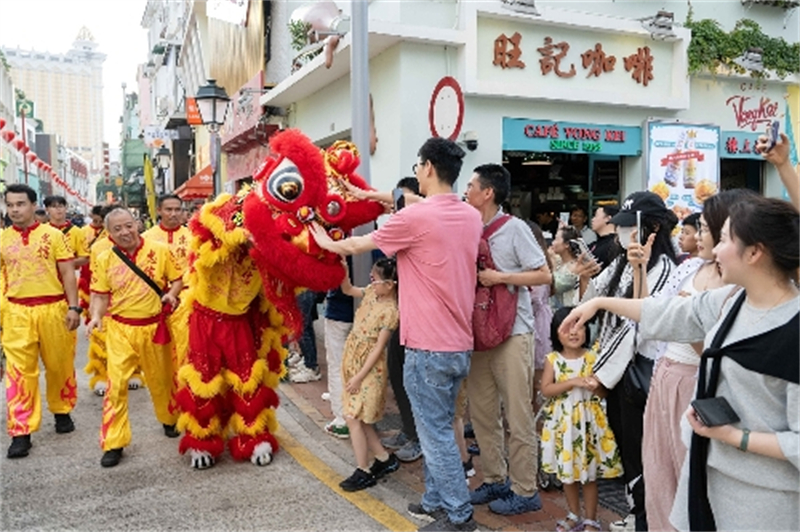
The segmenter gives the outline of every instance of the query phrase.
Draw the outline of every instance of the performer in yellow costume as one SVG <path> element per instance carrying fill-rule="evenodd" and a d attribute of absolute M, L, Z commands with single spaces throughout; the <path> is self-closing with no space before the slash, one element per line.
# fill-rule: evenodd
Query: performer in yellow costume
<path fill-rule="evenodd" d="M 165 315 L 170 307 L 175 307 L 182 285 L 181 276 L 167 246 L 143 238 L 139 235 L 136 221 L 126 209 L 114 208 L 106 215 L 105 224 L 114 247 L 98 256 L 92 274 L 92 317 L 87 327 L 87 334 L 100 327 L 104 316 L 109 312 L 106 341 L 108 376 L 108 389 L 104 398 L 100 440 L 104 453 L 101 462 L 102 467 L 113 467 L 119 463 L 124 447 L 130 443 L 131 433 L 128 415 L 128 382 L 140 363 L 148 379 L 148 386 L 157 419 L 161 422 L 168 437 L 179 436 L 175 428 L 179 412 L 169 403 L 174 392 L 173 365 L 169 350 L 169 341 Z M 133 264 L 160 289 L 158 293 L 132 268 Z"/>
<path fill-rule="evenodd" d="M 277 428 L 278 382 L 284 372 L 282 340 L 291 333 L 298 334 L 303 321 L 295 299 L 296 290 L 307 288 L 321 292 L 340 284 L 345 273 L 338 256 L 322 251 L 310 237 L 308 226 L 315 220 L 325 224 L 333 234 L 343 236 L 346 231 L 377 218 L 384 206 L 347 195 L 347 181 L 364 188 L 368 185 L 354 173 L 360 161 L 352 145 L 336 144 L 324 153 L 298 130 L 285 130 L 270 139 L 270 155 L 254 173 L 254 188 L 243 188 L 235 197 L 224 193 L 208 204 L 188 223 L 192 233 L 188 294 L 185 304 L 189 304 L 189 345 L 185 361 L 179 371 L 178 401 L 182 411 L 178 426 L 184 433 L 179 450 L 190 455 L 192 468 L 210 468 L 228 443 L 231 457 L 261 466 L 269 464 L 279 445 L 273 434 Z"/>
<path fill-rule="evenodd" d="M 56 433 L 70 433 L 75 429 L 70 414 L 78 398 L 74 367 L 74 351 L 71 334 L 79 325 L 80 315 L 72 253 L 63 234 L 58 229 L 35 222 L 36 192 L 26 185 L 14 184 L 6 188 L 4 196 L 13 227 L 5 228 L 0 236 L 0 274 L 3 280 L 2 341 L 6 357 L 6 381 L 7 429 L 12 441 L 7 454 L 10 459 L 27 456 L 32 445 L 30 434 L 39 429 L 42 414 L 39 387 L 39 355 L 45 367 L 48 407 L 55 416 Z"/>
<path fill-rule="evenodd" d="M 183 215 L 182 200 L 178 195 L 169 194 L 159 197 L 157 205 L 157 211 L 161 222 L 143 233 L 143 238 L 162 243 L 168 245 L 180 273 L 184 276 L 188 270 L 189 243 L 191 238 L 191 231 L 182 224 Z M 188 344 L 188 306 L 181 297 L 176 309 L 170 316 L 168 321 L 173 342 L 172 347 L 173 363 L 177 370 L 184 361 Z M 188 286 L 184 277 L 183 295 Z"/>
<path fill-rule="evenodd" d="M 44 205 L 49 217 L 49 224 L 62 232 L 66 237 L 68 243 L 74 254 L 73 266 L 77 269 L 81 267 L 89 262 L 89 251 L 86 245 L 85 236 L 81 228 L 74 225 L 66 218 L 67 208 L 67 200 L 62 196 L 49 196 L 44 199 Z"/>

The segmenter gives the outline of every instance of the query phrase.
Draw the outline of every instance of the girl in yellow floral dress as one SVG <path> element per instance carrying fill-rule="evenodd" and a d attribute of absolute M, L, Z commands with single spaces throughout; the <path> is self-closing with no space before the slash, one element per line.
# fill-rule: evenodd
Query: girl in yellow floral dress
<path fill-rule="evenodd" d="M 341 286 L 343 294 L 364 298 L 355 315 L 352 329 L 345 343 L 341 370 L 344 389 L 342 396 L 343 410 L 358 467 L 352 475 L 339 484 L 344 491 L 358 491 L 374 485 L 379 478 L 398 469 L 399 461 L 393 453 L 389 454 L 381 444 L 373 425 L 383 417 L 387 382 L 386 348 L 393 331 L 398 325 L 397 282 L 396 264 L 394 259 L 381 258 L 372 267 L 370 285 L 365 288 L 352 287 L 347 274 Z M 369 453 L 375 457 L 375 461 L 369 466 Z"/>
<path fill-rule="evenodd" d="M 620 454 L 601 403 L 605 390 L 591 373 L 596 354 L 588 348 L 588 325 L 581 330 L 564 334 L 557 330 L 573 307 L 564 307 L 555 312 L 551 324 L 551 339 L 555 351 L 546 356 L 542 379 L 542 393 L 548 400 L 544 407 L 544 421 L 541 438 L 542 446 L 541 468 L 545 473 L 555 473 L 562 482 L 570 513 L 557 523 L 556 532 L 601 530 L 597 517 L 598 491 L 596 479 L 620 477 L 622 473 Z M 585 519 L 580 519 L 580 487 L 579 482 L 583 487 Z"/>

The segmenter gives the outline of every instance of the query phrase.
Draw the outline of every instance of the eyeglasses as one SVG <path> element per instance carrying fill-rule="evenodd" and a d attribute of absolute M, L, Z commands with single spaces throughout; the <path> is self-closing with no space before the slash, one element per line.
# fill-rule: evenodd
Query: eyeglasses
<path fill-rule="evenodd" d="M 426 163 L 424 162 L 417 162 L 412 165 L 412 173 L 416 174 L 418 168 L 424 165 Z"/>

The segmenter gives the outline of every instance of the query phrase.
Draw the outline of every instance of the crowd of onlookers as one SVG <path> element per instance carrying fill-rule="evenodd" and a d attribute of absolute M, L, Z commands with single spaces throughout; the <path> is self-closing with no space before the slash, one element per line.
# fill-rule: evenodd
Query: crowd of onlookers
<path fill-rule="evenodd" d="M 657 194 L 634 192 L 618 206 L 600 206 L 592 214 L 575 207 L 566 225 L 549 212 L 538 216 L 537 224 L 509 216 L 501 209 L 510 192 L 510 174 L 500 165 L 486 164 L 473 169 L 463 199 L 451 193 L 464 154 L 453 142 L 432 138 L 421 147 L 414 178 L 403 179 L 394 193 L 353 190 L 358 196 L 382 201 L 393 214 L 373 234 L 332 242 L 321 229 L 313 234 L 320 247 L 347 256 L 363 253 L 392 257 L 376 261 L 369 286 L 354 289 L 348 276 L 341 288 L 324 295 L 302 294 L 299 301 L 309 322 L 290 359 L 289 380 L 300 383 L 321 379 L 312 325 L 318 303 L 323 303 L 329 398 L 334 416 L 324 429 L 334 437 L 351 438 L 358 468 L 340 485 L 347 490 L 365 489 L 406 462 L 425 458 L 425 492 L 420 503 L 409 504 L 410 514 L 435 521 L 423 530 L 475 530 L 472 505 L 487 504 L 494 513 L 510 515 L 539 510 L 538 473 L 554 475 L 562 484 L 570 512 L 558 522 L 557 530 L 599 530 L 597 479 L 622 477 L 632 510 L 626 525 L 640 530 L 797 529 L 800 498 L 798 380 L 798 211 L 800 181 L 789 163 L 786 138 L 768 151 L 763 139 L 758 146 L 778 169 L 791 201 L 765 198 L 747 190 L 726 190 L 706 200 L 701 211 L 680 221 Z M 513 293 L 517 311 L 499 344 L 474 352 L 473 305 L 476 286 L 500 286 Z M 372 425 L 382 417 L 385 387 L 393 386 L 403 429 L 379 441 Z M 467 487 L 474 468 L 463 438 L 465 417 L 471 420 L 484 481 L 472 491 Z M 494 266 L 480 269 L 481 238 L 485 238 Z M 355 312 L 353 298 L 364 298 Z"/>

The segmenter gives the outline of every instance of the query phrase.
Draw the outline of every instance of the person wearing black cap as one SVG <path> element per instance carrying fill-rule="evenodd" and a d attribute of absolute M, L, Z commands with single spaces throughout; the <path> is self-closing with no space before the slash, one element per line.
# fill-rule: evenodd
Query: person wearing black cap
<path fill-rule="evenodd" d="M 644 409 L 654 362 L 665 347 L 661 342 L 640 340 L 635 324 L 612 313 L 603 313 L 600 317 L 598 340 L 600 344 L 598 356 L 593 369 L 595 376 L 609 391 L 607 402 L 609 424 L 616 437 L 621 453 L 628 493 L 634 502 L 631 511 L 636 517 L 636 530 L 647 530 L 642 471 L 642 441 Z M 614 224 L 619 242 L 626 251 L 613 260 L 609 266 L 593 279 L 598 266 L 578 272 L 582 277 L 581 286 L 586 286 L 583 301 L 596 297 L 642 298 L 662 289 L 676 264 L 675 251 L 671 241 L 671 232 L 678 221 L 674 213 L 668 209 L 661 198 L 652 192 L 644 191 L 629 195 L 609 223 Z M 637 227 L 642 229 L 638 235 Z"/>

